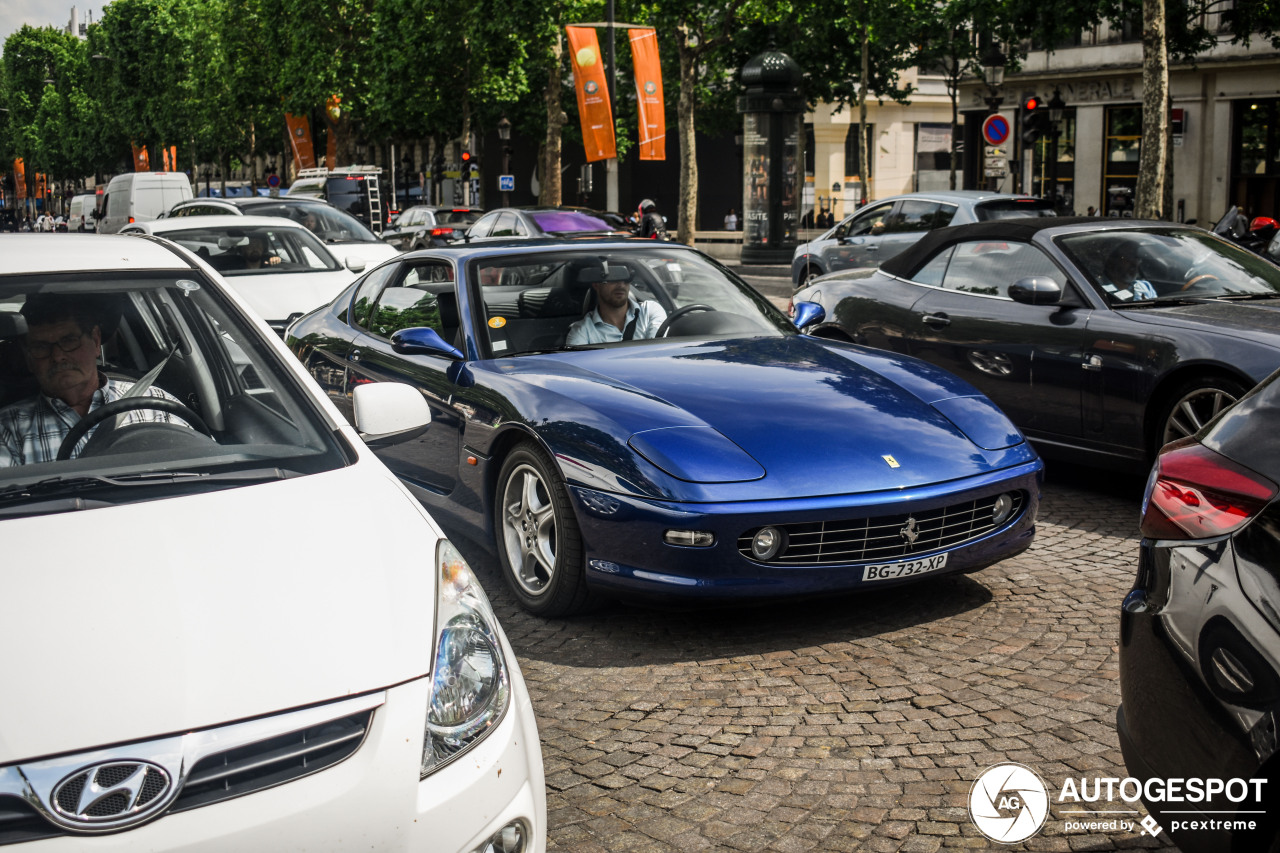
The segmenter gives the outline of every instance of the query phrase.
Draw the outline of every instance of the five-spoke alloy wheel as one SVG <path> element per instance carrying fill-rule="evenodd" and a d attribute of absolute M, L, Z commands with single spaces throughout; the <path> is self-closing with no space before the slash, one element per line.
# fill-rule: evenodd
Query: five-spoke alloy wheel
<path fill-rule="evenodd" d="M 519 446 L 508 455 L 499 473 L 495 511 L 495 528 L 499 560 L 508 583 L 523 606 L 531 612 L 545 616 L 562 616 L 585 609 L 590 598 L 585 582 L 581 536 L 563 480 L 543 451 L 530 441 Z"/>

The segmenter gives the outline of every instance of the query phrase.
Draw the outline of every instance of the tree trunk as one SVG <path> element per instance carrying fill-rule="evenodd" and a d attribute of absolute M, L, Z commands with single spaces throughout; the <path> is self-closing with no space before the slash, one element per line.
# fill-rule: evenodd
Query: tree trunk
<path fill-rule="evenodd" d="M 947 85 L 951 108 L 951 129 L 949 173 L 949 188 L 953 191 L 957 189 L 957 174 L 959 166 L 958 134 L 959 130 L 958 117 L 958 100 L 960 73 L 958 61 L 953 58 L 947 81 Z"/>
<path fill-rule="evenodd" d="M 682 24 L 677 33 L 681 82 L 678 104 L 678 129 L 681 161 L 680 167 L 677 241 L 693 246 L 698 204 L 698 170 L 696 158 L 695 121 L 695 94 L 699 49 L 690 45 L 691 30 Z"/>
<path fill-rule="evenodd" d="M 866 149 L 866 125 L 867 113 L 866 96 L 869 83 L 869 29 L 864 19 L 861 28 L 861 66 L 858 99 L 859 107 L 859 120 L 857 144 L 859 168 L 859 195 L 858 204 L 866 203 L 868 199 L 868 185 L 867 178 L 869 153 Z M 848 215 L 849 211 L 845 211 L 843 215 Z M 865 3 L 863 9 L 866 14 Z"/>
<path fill-rule="evenodd" d="M 1141 219 L 1163 219 L 1165 167 L 1167 155 L 1167 109 L 1169 94 L 1168 62 L 1165 29 L 1164 0 L 1143 0 L 1143 131 L 1141 145 L 1135 216 Z"/>
<path fill-rule="evenodd" d="M 552 51 L 552 60 L 548 82 L 544 94 L 547 122 L 547 128 L 540 161 L 542 176 L 540 185 L 539 202 L 544 205 L 560 205 L 562 201 L 562 135 L 567 116 L 561 103 L 563 44 L 558 31 Z"/>

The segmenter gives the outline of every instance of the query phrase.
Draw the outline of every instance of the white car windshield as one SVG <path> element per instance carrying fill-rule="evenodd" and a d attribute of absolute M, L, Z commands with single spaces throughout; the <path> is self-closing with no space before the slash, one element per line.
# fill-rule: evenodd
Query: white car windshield
<path fill-rule="evenodd" d="M 17 275 L 0 278 L 0 515 L 65 511 L 172 494 L 173 489 L 198 490 L 319 472 L 344 465 L 346 457 L 308 393 L 256 328 L 211 284 L 195 273 L 98 273 Z"/>
<path fill-rule="evenodd" d="M 241 226 L 229 219 L 228 224 L 179 230 L 164 230 L 158 234 L 181 245 L 204 259 L 215 269 L 226 276 L 331 271 L 343 268 L 312 233 L 302 228 L 284 228 Z"/>

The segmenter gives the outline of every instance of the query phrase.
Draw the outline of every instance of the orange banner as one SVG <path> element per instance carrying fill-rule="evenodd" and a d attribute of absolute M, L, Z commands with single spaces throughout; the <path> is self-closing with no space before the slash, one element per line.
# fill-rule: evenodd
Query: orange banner
<path fill-rule="evenodd" d="M 171 146 L 162 150 L 163 158 L 163 170 L 166 172 L 174 172 L 179 171 L 176 159 L 176 146 Z"/>
<path fill-rule="evenodd" d="M 294 157 L 298 169 L 306 169 L 315 168 L 316 164 L 308 120 L 304 117 L 296 117 L 286 113 L 285 118 Z"/>
<path fill-rule="evenodd" d="M 47 189 L 47 176 L 43 173 L 35 173 L 35 199 L 42 199 L 46 198 L 48 194 Z"/>
<path fill-rule="evenodd" d="M 651 28 L 633 28 L 629 30 L 637 95 L 640 146 L 639 160 L 665 160 L 665 118 L 662 77 L 656 31 Z"/>
<path fill-rule="evenodd" d="M 21 157 L 14 160 L 15 184 L 15 193 L 17 202 L 24 201 L 27 197 L 27 191 L 24 160 Z"/>
<path fill-rule="evenodd" d="M 566 26 L 573 61 L 574 83 L 580 115 L 585 152 L 587 162 L 616 158 L 616 146 L 611 107 L 603 62 L 594 28 Z"/>
<path fill-rule="evenodd" d="M 140 146 L 132 145 L 133 152 L 135 172 L 150 170 L 149 157 L 146 146 Z"/>

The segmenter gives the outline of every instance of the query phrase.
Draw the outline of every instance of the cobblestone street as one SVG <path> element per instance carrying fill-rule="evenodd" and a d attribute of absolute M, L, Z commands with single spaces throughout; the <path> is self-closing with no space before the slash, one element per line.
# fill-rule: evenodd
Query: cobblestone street
<path fill-rule="evenodd" d="M 1040 833 L 1012 849 L 1065 851 L 1165 847 L 1166 843 L 1134 831 L 1066 832 L 1066 821 L 1101 818 L 1064 812 L 1086 808 L 1130 811 L 1109 817 L 1136 822 L 1146 814 L 1140 803 L 1056 804 L 1056 795 L 1067 777 L 1126 776 L 1115 733 L 1118 612 L 1135 570 L 1140 482 L 1123 481 L 1106 491 L 1088 482 L 1103 473 L 1050 468 L 1034 547 L 1021 556 L 971 576 L 954 576 L 865 595 L 750 609 L 674 612 L 611 605 L 584 618 L 548 622 L 519 612 L 488 560 L 469 547 L 521 662 L 538 717 L 548 785 L 549 849 L 563 851 L 815 850 L 930 851 L 946 848 L 1003 848 L 980 834 L 965 808 L 974 779 L 989 765 L 1006 761 L 1025 763 L 1045 779 L 1054 805 Z"/>

